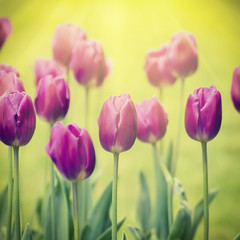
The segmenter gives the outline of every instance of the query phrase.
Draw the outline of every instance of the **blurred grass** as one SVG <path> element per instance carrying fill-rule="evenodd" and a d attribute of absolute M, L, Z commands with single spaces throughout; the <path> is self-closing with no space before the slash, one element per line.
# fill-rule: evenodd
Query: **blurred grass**
<path fill-rule="evenodd" d="M 13 24 L 13 31 L 0 53 L 0 62 L 12 65 L 18 69 L 27 92 L 33 99 L 36 91 L 33 71 L 30 67 L 38 56 L 49 58 L 52 57 L 51 40 L 56 25 L 69 20 L 83 27 L 87 32 L 89 38 L 95 38 L 102 42 L 106 56 L 113 60 L 113 68 L 111 74 L 100 89 L 94 89 L 90 91 L 89 130 L 95 145 L 97 157 L 97 164 L 95 174 L 101 172 L 94 191 L 94 202 L 99 197 L 105 187 L 112 177 L 112 155 L 106 152 L 101 148 L 98 138 L 97 118 L 103 103 L 110 95 L 128 92 L 136 103 L 154 94 L 158 95 L 158 90 L 150 85 L 147 80 L 143 69 L 146 53 L 149 48 L 158 48 L 162 43 L 170 40 L 172 34 L 180 29 L 184 29 L 194 33 L 196 37 L 199 51 L 199 68 L 194 75 L 186 79 L 185 90 L 185 101 L 190 93 L 197 87 L 215 85 L 222 94 L 223 112 L 223 118 L 221 130 L 217 137 L 208 144 L 209 162 L 209 182 L 210 188 L 219 187 L 220 192 L 210 208 L 210 239 L 232 239 L 240 230 L 240 178 L 239 174 L 240 164 L 240 132 L 239 115 L 233 107 L 230 97 L 230 89 L 233 69 L 240 64 L 240 49 L 239 45 L 240 33 L 240 2 L 236 0 L 192 1 L 188 0 L 166 1 L 131 1 L 127 0 L 119 1 L 104 0 L 100 1 L 88 0 L 77 1 L 73 0 L 36 1 L 0 0 L 0 16 L 8 16 Z M 48 160 L 44 149 L 48 139 L 49 125 L 37 118 L 37 128 L 32 140 L 27 146 L 20 148 L 20 166 L 22 211 L 23 225 L 28 221 L 34 208 L 37 197 L 42 194 L 44 179 L 44 167 Z M 118 219 L 127 216 L 127 225 L 137 225 L 135 218 L 136 200 L 138 192 L 138 171 L 143 170 L 151 187 L 152 196 L 155 188 L 153 173 L 151 146 L 142 143 L 137 140 L 133 148 L 129 151 L 120 155 L 119 182 Z M 202 196 L 202 165 L 200 144 L 191 140 L 186 134 L 183 125 L 177 175 L 184 186 L 192 208 Z M 165 150 L 169 141 L 174 138 L 176 128 L 179 82 L 175 86 L 164 89 L 164 104 L 169 116 L 169 123 L 167 133 L 164 139 Z M 71 101 L 69 111 L 66 122 L 76 122 L 82 127 L 84 120 L 84 89 L 71 77 Z M 0 191 L 7 182 L 7 147 L 0 143 Z M 196 239 L 203 239 L 203 226 L 201 225 L 197 233 Z"/>

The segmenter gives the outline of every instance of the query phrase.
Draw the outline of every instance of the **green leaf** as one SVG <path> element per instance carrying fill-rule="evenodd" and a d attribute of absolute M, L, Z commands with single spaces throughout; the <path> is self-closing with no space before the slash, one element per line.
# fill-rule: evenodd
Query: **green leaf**
<path fill-rule="evenodd" d="M 97 240 L 111 240 L 112 234 L 112 226 L 109 226 L 101 235 L 97 237 Z M 117 230 L 119 230 L 123 224 L 125 220 L 125 218 L 121 220 L 117 225 Z"/>
<path fill-rule="evenodd" d="M 144 234 L 142 233 L 140 229 L 133 227 L 135 228 L 129 227 L 128 228 L 129 230 L 135 239 L 136 240 L 142 240 L 146 239 L 144 238 Z"/>
<path fill-rule="evenodd" d="M 236 234 L 238 235 L 232 240 L 240 240 L 240 233 Z"/>
<path fill-rule="evenodd" d="M 173 147 L 173 143 L 174 142 L 170 141 L 167 151 L 166 160 L 165 159 L 166 166 L 169 172 L 171 172 L 172 165 L 172 161 Z"/>
<path fill-rule="evenodd" d="M 137 218 L 139 222 L 143 232 L 145 233 L 149 231 L 150 227 L 151 208 L 151 204 L 149 191 L 148 186 L 144 175 L 141 171 L 139 175 L 140 187 L 140 193 L 138 198 L 137 207 Z"/>
<path fill-rule="evenodd" d="M 109 211 L 112 199 L 112 183 L 110 183 L 98 201 L 91 214 L 90 219 L 88 219 L 87 223 L 83 231 L 82 235 L 82 239 L 85 240 L 91 239 L 95 239 L 104 232 L 107 227 L 110 227 L 105 225 L 107 224 L 105 223 L 109 224 Z"/>
<path fill-rule="evenodd" d="M 123 240 L 128 240 L 127 236 L 125 232 L 123 232 L 122 239 Z"/>
<path fill-rule="evenodd" d="M 6 186 L 3 190 L 0 195 L 0 230 L 3 225 L 6 225 L 7 219 L 7 213 L 8 197 L 8 189 L 7 184 Z"/>
<path fill-rule="evenodd" d="M 198 226 L 203 216 L 204 210 L 204 205 L 203 198 L 196 206 L 194 210 L 193 218 L 193 222 L 190 235 L 190 239 L 193 239 Z M 220 190 L 214 190 L 210 192 L 209 194 L 208 203 L 209 201 L 209 205 L 215 197 L 219 191 Z"/>
<path fill-rule="evenodd" d="M 27 223 L 27 224 L 22 237 L 21 239 L 24 240 L 32 240 L 33 239 L 32 234 L 29 223 Z"/>

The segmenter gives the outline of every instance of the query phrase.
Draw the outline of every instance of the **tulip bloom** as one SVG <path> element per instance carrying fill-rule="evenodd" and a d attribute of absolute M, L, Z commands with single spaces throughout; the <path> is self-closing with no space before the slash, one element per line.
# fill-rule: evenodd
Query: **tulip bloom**
<path fill-rule="evenodd" d="M 168 122 L 167 114 L 163 106 L 159 101 L 156 96 L 151 97 L 153 98 L 148 99 L 136 104 L 137 118 L 137 136 L 141 141 L 151 143 L 155 143 L 165 135 L 166 129 Z"/>
<path fill-rule="evenodd" d="M 48 154 L 62 175 L 66 178 L 71 181 L 75 181 L 82 180 L 90 176 L 94 170 L 95 164 L 95 153 L 93 144 L 91 139 L 86 129 L 82 128 L 82 129 L 76 124 L 70 124 L 65 127 L 59 122 L 54 124 L 51 130 L 50 142 L 46 146 L 46 150 Z"/>
<path fill-rule="evenodd" d="M 7 73 L 12 72 L 13 73 L 18 77 L 20 77 L 19 73 L 16 68 L 10 65 L 1 64 L 0 67 L 0 73 L 3 72 Z"/>
<path fill-rule="evenodd" d="M 169 59 L 169 66 L 173 75 L 182 79 L 188 76 L 193 74 L 196 70 L 198 65 L 198 54 L 195 36 L 192 34 L 186 31 L 179 31 L 173 35 L 170 45 L 168 53 Z"/>
<path fill-rule="evenodd" d="M 46 77 L 44 76 L 50 75 L 53 77 L 55 77 L 63 75 L 65 71 L 64 67 L 59 66 L 55 60 L 53 59 L 49 59 L 49 60 L 38 58 L 35 62 L 34 68 L 36 79 L 37 86 L 41 78 Z"/>
<path fill-rule="evenodd" d="M 149 82 L 154 86 L 159 87 L 159 88 L 167 85 L 171 85 L 175 83 L 176 79 L 172 74 L 169 68 L 169 60 L 168 55 L 169 43 L 164 43 L 159 50 L 152 50 L 148 52 L 144 69 L 145 69 Z"/>
<path fill-rule="evenodd" d="M 10 34 L 12 30 L 12 27 L 11 23 L 8 18 L 2 17 L 0 19 L 0 51 L 4 43 Z"/>
<path fill-rule="evenodd" d="M 240 66 L 236 67 L 233 73 L 232 83 L 231 90 L 231 95 L 233 103 L 237 111 L 240 112 Z"/>
<path fill-rule="evenodd" d="M 52 123 L 56 122 L 56 121 L 64 118 L 68 110 L 69 106 L 70 95 L 69 90 L 68 84 L 64 79 L 63 77 L 55 77 L 55 78 L 50 75 L 48 75 L 41 79 L 41 80 L 38 85 L 36 94 L 35 99 L 35 106 L 37 114 L 41 117 L 46 121 L 50 123 Z"/>
<path fill-rule="evenodd" d="M 101 44 L 95 40 L 87 40 L 85 41 L 79 41 L 75 46 L 72 53 L 72 57 L 70 67 L 73 71 L 76 79 L 81 85 L 88 87 L 97 87 L 101 85 L 109 72 L 109 65 L 106 61 L 104 55 L 103 49 Z"/>
<path fill-rule="evenodd" d="M 67 67 L 69 67 L 69 64 L 71 60 L 72 52 L 74 46 L 78 41 L 86 39 L 86 35 L 85 30 L 76 25 L 75 25 L 71 23 L 63 23 L 65 24 L 58 25 L 55 30 L 53 40 L 52 39 L 53 52 L 55 60 Z"/>
<path fill-rule="evenodd" d="M 114 153 L 118 153 L 129 150 L 135 142 L 137 131 L 137 120 L 135 107 L 133 102 L 128 94 L 122 94 L 119 96 L 111 96 L 103 105 L 100 115 L 98 119 L 99 131 L 99 136 L 102 147 L 107 151 Z"/>
<path fill-rule="evenodd" d="M 22 146 L 27 144 L 31 139 L 35 130 L 36 121 L 36 117 L 33 104 L 31 99 L 29 95 L 24 92 L 13 92 L 9 93 L 7 92 L 0 97 L 0 140 L 7 145 L 12 146 Z"/>
<path fill-rule="evenodd" d="M 221 93 L 217 90 L 215 86 L 212 86 L 208 88 L 197 88 L 194 93 L 189 96 L 186 107 L 185 116 L 185 127 L 188 134 L 192 139 L 202 142 L 206 142 L 212 140 L 216 136 L 219 131 L 221 124 L 222 116 Z"/>

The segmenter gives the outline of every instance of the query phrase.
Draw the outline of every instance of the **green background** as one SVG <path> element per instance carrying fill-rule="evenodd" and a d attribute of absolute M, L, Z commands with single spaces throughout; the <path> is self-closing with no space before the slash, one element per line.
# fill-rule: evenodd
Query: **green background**
<path fill-rule="evenodd" d="M 5 63 L 17 67 L 27 92 L 33 99 L 36 91 L 34 75 L 32 68 L 34 61 L 37 57 L 52 58 L 51 41 L 55 27 L 59 24 L 68 21 L 78 24 L 85 29 L 89 38 L 94 38 L 102 42 L 106 56 L 112 60 L 113 66 L 111 73 L 100 88 L 90 90 L 89 129 L 96 149 L 97 159 L 96 169 L 91 179 L 97 178 L 93 198 L 95 203 L 112 177 L 112 155 L 102 149 L 99 142 L 97 120 L 103 103 L 111 95 L 118 95 L 124 92 L 128 92 L 135 103 L 153 95 L 159 95 L 159 91 L 148 83 L 145 73 L 143 69 L 146 54 L 149 48 L 159 48 L 162 43 L 170 40 L 173 33 L 182 29 L 192 32 L 196 37 L 199 54 L 199 66 L 197 72 L 185 80 L 184 99 L 184 105 L 188 96 L 197 87 L 215 85 L 222 95 L 223 116 L 221 129 L 217 137 L 208 144 L 209 168 L 209 189 L 217 187 L 221 190 L 210 208 L 210 239 L 232 239 L 240 230 L 240 148 L 239 115 L 232 105 L 230 94 L 231 81 L 234 68 L 240 64 L 240 26 L 240 6 L 239 1 L 216 0 L 176 1 L 133 1 L 128 0 L 118 1 L 111 0 L 93 1 L 68 1 L 0 0 L 0 15 L 9 17 L 13 26 L 13 31 L 0 53 L 0 63 Z M 49 128 L 48 124 L 37 118 L 37 128 L 31 141 L 27 146 L 20 148 L 21 203 L 22 209 L 23 227 L 29 219 L 33 210 L 37 197 L 43 195 L 43 184 L 48 181 L 48 174 L 45 170 L 49 161 L 45 152 L 45 146 L 49 138 Z M 137 140 L 131 150 L 120 155 L 118 205 L 118 220 L 127 215 L 125 229 L 128 225 L 136 226 L 135 213 L 138 190 L 138 174 L 141 169 L 147 176 L 153 199 L 155 188 L 151 146 Z M 192 209 L 202 196 L 202 171 L 201 148 L 200 143 L 192 140 L 186 134 L 182 120 L 181 139 L 179 159 L 177 169 L 177 176 L 184 186 Z M 168 114 L 169 122 L 166 134 L 163 141 L 165 151 L 170 140 L 174 138 L 176 131 L 180 80 L 175 85 L 164 89 L 163 103 Z M 84 89 L 74 79 L 71 74 L 70 86 L 71 90 L 71 100 L 66 122 L 70 123 L 77 122 L 80 126 L 84 126 Z M 7 184 L 7 147 L 0 143 L 0 191 Z M 202 239 L 203 233 L 202 223 L 197 233 L 196 239 Z"/>

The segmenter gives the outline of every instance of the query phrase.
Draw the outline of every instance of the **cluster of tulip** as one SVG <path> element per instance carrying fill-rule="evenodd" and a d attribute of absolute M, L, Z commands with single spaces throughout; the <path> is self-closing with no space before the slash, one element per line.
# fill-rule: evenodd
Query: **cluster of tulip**
<path fill-rule="evenodd" d="M 20 216 L 19 185 L 19 159 L 18 155 L 19 147 L 27 144 L 31 139 L 35 130 L 36 120 L 35 110 L 39 117 L 49 123 L 51 130 L 50 139 L 46 146 L 46 151 L 50 158 L 50 189 L 45 206 L 43 198 L 39 207 L 41 211 L 41 218 L 47 222 L 41 225 L 43 233 L 34 233 L 34 239 L 73 239 L 73 227 L 75 240 L 83 239 L 117 239 L 117 232 L 124 220 L 117 223 L 117 190 L 119 154 L 130 149 L 134 143 L 136 138 L 152 145 L 154 156 L 153 160 L 156 180 L 156 206 L 153 224 L 150 223 L 150 199 L 145 177 L 141 172 L 140 178 L 142 199 L 140 195 L 138 206 L 138 218 L 141 228 L 129 228 L 135 239 L 150 239 L 154 236 L 158 239 L 193 239 L 198 225 L 204 212 L 204 239 L 208 239 L 209 220 L 208 205 L 217 192 L 208 193 L 207 142 L 213 139 L 219 131 L 222 117 L 221 96 L 215 86 L 198 88 L 188 98 L 185 111 L 185 129 L 189 136 L 202 144 L 203 162 L 203 183 L 204 201 L 198 208 L 193 219 L 183 188 L 180 183 L 175 177 L 180 135 L 181 117 L 183 110 L 183 91 L 184 79 L 194 73 L 198 66 L 198 54 L 196 42 L 194 35 L 185 31 L 180 31 L 174 34 L 170 42 L 163 44 L 159 50 L 152 50 L 147 53 L 145 69 L 149 82 L 161 90 L 164 86 L 173 84 L 177 78 L 181 79 L 179 118 L 179 123 L 174 146 L 169 152 L 165 162 L 159 155 L 156 143 L 164 137 L 168 123 L 168 117 L 163 105 L 155 96 L 135 104 L 127 93 L 116 96 L 111 96 L 103 105 L 98 120 L 100 144 L 107 151 L 113 153 L 114 161 L 112 186 L 108 187 L 93 210 L 91 210 L 91 184 L 87 179 L 95 169 L 95 150 L 90 136 L 86 128 L 81 128 L 75 123 L 65 126 L 59 120 L 64 120 L 68 111 L 70 99 L 69 78 L 69 73 L 71 69 L 78 83 L 85 87 L 87 99 L 89 88 L 100 86 L 109 73 L 110 67 L 109 61 L 105 59 L 103 48 L 98 41 L 87 38 L 84 30 L 70 22 L 57 26 L 52 40 L 53 58 L 48 60 L 40 58 L 36 60 L 34 67 L 37 88 L 34 103 L 26 93 L 17 70 L 11 66 L 0 65 L 0 140 L 9 147 L 8 203 L 6 225 L 6 239 L 32 239 L 32 233 L 28 225 L 22 235 Z M 240 113 L 240 66 L 234 72 L 231 92 L 234 105 Z M 11 32 L 11 24 L 7 18 L 0 18 L 0 49 Z M 66 215 L 67 235 L 61 235 L 61 229 L 57 228 L 58 222 L 62 220 L 56 211 L 57 205 L 66 209 Z M 173 191 L 179 196 L 180 207 L 174 220 L 172 203 Z M 14 189 L 14 222 L 12 218 L 12 189 Z M 12 176 L 12 147 L 14 151 L 14 176 Z M 59 190 L 65 200 L 59 205 Z M 58 170 L 64 178 L 60 178 L 54 169 L 54 164 Z M 112 201 L 112 219 L 109 218 L 109 209 Z M 86 102 L 85 126 L 87 127 L 87 100 Z M 123 239 L 128 239 L 124 232 Z M 71 199 L 69 192 L 73 194 Z"/>

